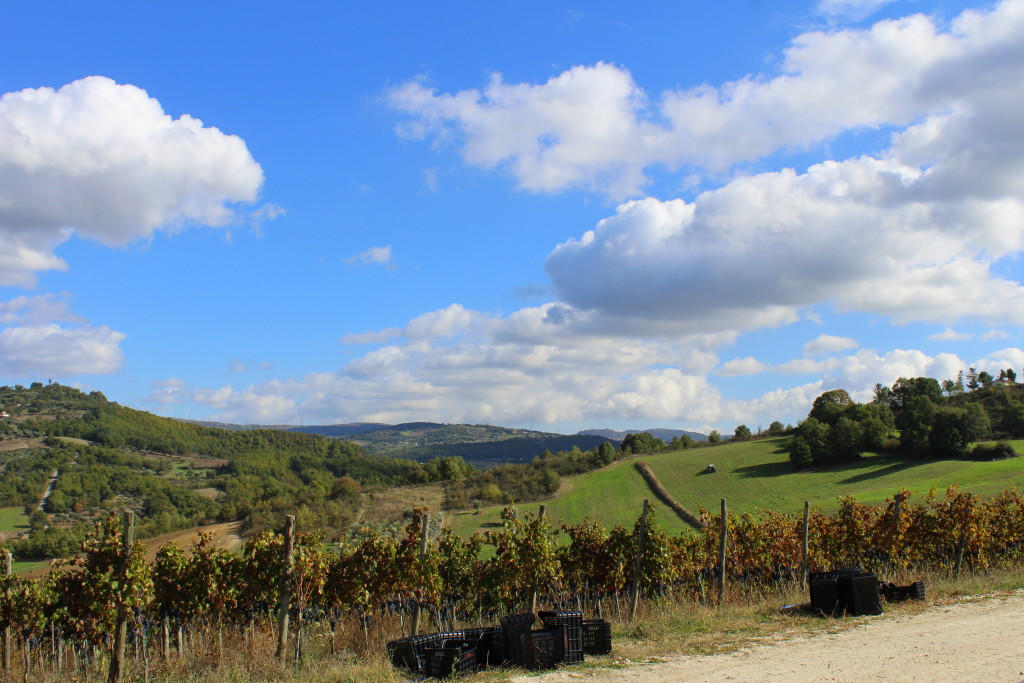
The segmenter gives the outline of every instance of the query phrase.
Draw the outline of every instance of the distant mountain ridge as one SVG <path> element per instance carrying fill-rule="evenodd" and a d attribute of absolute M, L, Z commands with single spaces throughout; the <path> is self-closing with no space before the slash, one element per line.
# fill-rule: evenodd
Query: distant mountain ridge
<path fill-rule="evenodd" d="M 660 428 L 652 429 L 634 429 L 621 431 L 609 429 L 590 429 L 577 432 L 578 435 L 593 436 L 601 436 L 611 440 L 621 441 L 629 434 L 642 432 L 646 432 L 657 438 L 662 440 L 667 443 L 671 441 L 673 437 L 681 437 L 686 434 L 695 441 L 703 441 L 707 440 L 707 435 L 696 432 L 684 430 Z"/>
<path fill-rule="evenodd" d="M 452 424 L 425 422 L 415 422 L 392 425 L 377 423 L 356 423 L 332 425 L 234 425 L 223 423 L 186 420 L 200 425 L 232 430 L 272 429 L 319 435 L 351 441 L 361 446 L 368 453 L 416 460 L 422 462 L 438 457 L 459 457 L 480 467 L 486 467 L 508 462 L 528 462 L 544 452 L 570 451 L 575 447 L 585 451 L 597 448 L 602 442 L 622 440 L 597 434 L 568 435 L 486 425 Z"/>

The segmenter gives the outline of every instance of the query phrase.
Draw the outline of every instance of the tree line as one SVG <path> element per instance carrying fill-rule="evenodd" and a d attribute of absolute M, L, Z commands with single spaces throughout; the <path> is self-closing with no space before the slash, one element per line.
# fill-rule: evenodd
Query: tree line
<path fill-rule="evenodd" d="M 867 403 L 855 403 L 844 388 L 826 391 L 815 399 L 807 418 L 798 425 L 788 446 L 791 461 L 797 469 L 857 459 L 866 451 L 888 451 L 921 458 L 971 458 L 989 460 L 1015 456 L 1015 450 L 1005 443 L 974 443 L 991 439 L 1004 439 L 1024 435 L 1024 386 L 1016 384 L 1014 371 L 1010 368 L 1000 373 L 1001 383 L 986 372 L 977 373 L 972 367 L 966 376 L 961 372 L 956 379 L 940 381 L 927 377 L 901 378 L 890 386 L 876 384 L 873 400 Z"/>

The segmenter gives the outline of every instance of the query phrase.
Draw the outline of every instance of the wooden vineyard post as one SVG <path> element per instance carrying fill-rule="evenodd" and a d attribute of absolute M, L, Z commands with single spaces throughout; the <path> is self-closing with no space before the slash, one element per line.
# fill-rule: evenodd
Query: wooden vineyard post
<path fill-rule="evenodd" d="M 118 612 L 111 663 L 108 676 L 108 683 L 118 683 L 121 679 L 124 664 L 125 648 L 127 636 L 128 607 L 123 596 L 117 607 Z M 121 565 L 119 571 L 119 579 L 123 588 L 127 581 L 127 577 L 134 539 L 134 512 L 128 509 L 124 514 L 123 521 L 122 550 Z"/>
<path fill-rule="evenodd" d="M 12 646 L 10 625 L 4 625 L 2 632 L 2 637 L 3 641 L 2 648 L 2 664 L 4 672 L 10 672 Z M 4 574 L 7 581 L 5 591 L 5 598 L 10 599 L 10 590 L 9 585 L 12 572 L 12 552 L 6 552 L 3 559 L 4 565 Z"/>
<path fill-rule="evenodd" d="M 162 628 L 161 649 L 163 658 L 166 662 L 170 660 L 171 643 L 170 628 L 170 616 L 165 614 L 162 619 Z"/>
<path fill-rule="evenodd" d="M 968 535 L 970 521 L 969 516 L 969 509 L 968 513 L 965 517 L 957 547 L 957 557 L 954 572 L 954 577 L 959 578 L 961 569 L 962 561 Z M 973 502 L 973 493 L 968 493 L 968 506 Z"/>
<path fill-rule="evenodd" d="M 809 577 L 809 501 L 805 501 L 803 513 L 802 540 L 801 585 L 806 588 Z"/>
<path fill-rule="evenodd" d="M 429 535 L 430 514 L 422 514 L 422 520 L 421 533 L 419 551 L 419 556 L 422 560 L 427 554 Z M 413 619 L 411 627 L 411 636 L 418 635 L 418 631 L 421 617 L 421 608 L 418 601 L 413 615 Z"/>
<path fill-rule="evenodd" d="M 536 577 L 531 587 L 530 598 L 530 612 L 534 614 L 537 610 L 538 588 Z M 546 505 L 541 504 L 539 508 L 538 515 L 538 519 L 541 520 L 545 519 L 546 515 Z"/>
<path fill-rule="evenodd" d="M 635 560 L 632 584 L 632 600 L 630 618 L 634 619 L 638 608 L 640 593 L 641 566 L 646 542 L 646 523 L 648 516 L 650 503 L 649 499 L 644 499 L 642 514 L 640 520 L 637 550 Z"/>
<path fill-rule="evenodd" d="M 724 497 L 721 501 L 721 524 L 718 575 L 718 595 L 717 597 L 718 605 L 722 605 L 724 601 L 725 575 L 725 566 L 727 546 L 727 502 Z"/>
<path fill-rule="evenodd" d="M 287 515 L 284 532 L 284 570 L 281 581 L 279 602 L 278 635 L 278 642 L 276 657 L 283 660 L 286 656 L 289 632 L 289 615 L 291 595 L 291 587 L 294 562 L 295 521 L 295 515 Z"/>

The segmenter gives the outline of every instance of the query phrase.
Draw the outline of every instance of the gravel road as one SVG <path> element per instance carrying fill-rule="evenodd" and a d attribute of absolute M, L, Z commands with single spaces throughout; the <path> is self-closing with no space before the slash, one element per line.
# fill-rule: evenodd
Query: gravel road
<path fill-rule="evenodd" d="M 917 614 L 887 615 L 868 618 L 863 623 L 840 632 L 796 637 L 760 644 L 727 654 L 664 657 L 656 663 L 605 671 L 565 672 L 515 678 L 518 683 L 566 683 L 584 680 L 590 683 L 671 683 L 693 681 L 857 682 L 878 681 L 929 682 L 947 681 L 1024 682 L 1024 591 L 1009 594 L 935 606 Z"/>

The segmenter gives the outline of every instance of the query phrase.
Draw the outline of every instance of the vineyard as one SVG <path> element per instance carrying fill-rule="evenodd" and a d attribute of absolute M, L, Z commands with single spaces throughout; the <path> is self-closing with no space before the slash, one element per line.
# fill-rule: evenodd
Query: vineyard
<path fill-rule="evenodd" d="M 314 659 L 365 657 L 381 651 L 385 641 L 418 631 L 451 629 L 494 622 L 504 614 L 540 608 L 579 609 L 596 616 L 628 617 L 630 597 L 652 602 L 742 600 L 746 594 L 793 586 L 808 568 L 860 565 L 882 576 L 917 571 L 980 572 L 1017 563 L 1024 551 L 1024 497 L 1015 489 L 982 501 L 954 487 L 942 494 L 915 498 L 902 489 L 884 506 L 867 506 L 845 497 L 833 515 L 815 509 L 790 515 L 771 511 L 722 517 L 700 510 L 704 529 L 671 537 L 658 526 L 655 513 L 642 515 L 633 528 L 606 529 L 588 521 L 555 529 L 544 516 L 517 516 L 513 507 L 506 510 L 502 527 L 464 540 L 445 529 L 430 538 L 428 516 L 418 509 L 400 539 L 369 530 L 327 544 L 319 534 L 261 532 L 235 553 L 215 548 L 204 535 L 186 551 L 168 543 L 149 564 L 141 542 L 131 542 L 131 525 L 114 516 L 98 526 L 78 556 L 40 578 L 2 577 L 3 667 L 27 680 L 59 672 L 73 676 L 160 676 L 169 671 L 201 672 L 215 666 L 226 650 L 273 648 L 278 658 L 300 663 Z"/>

